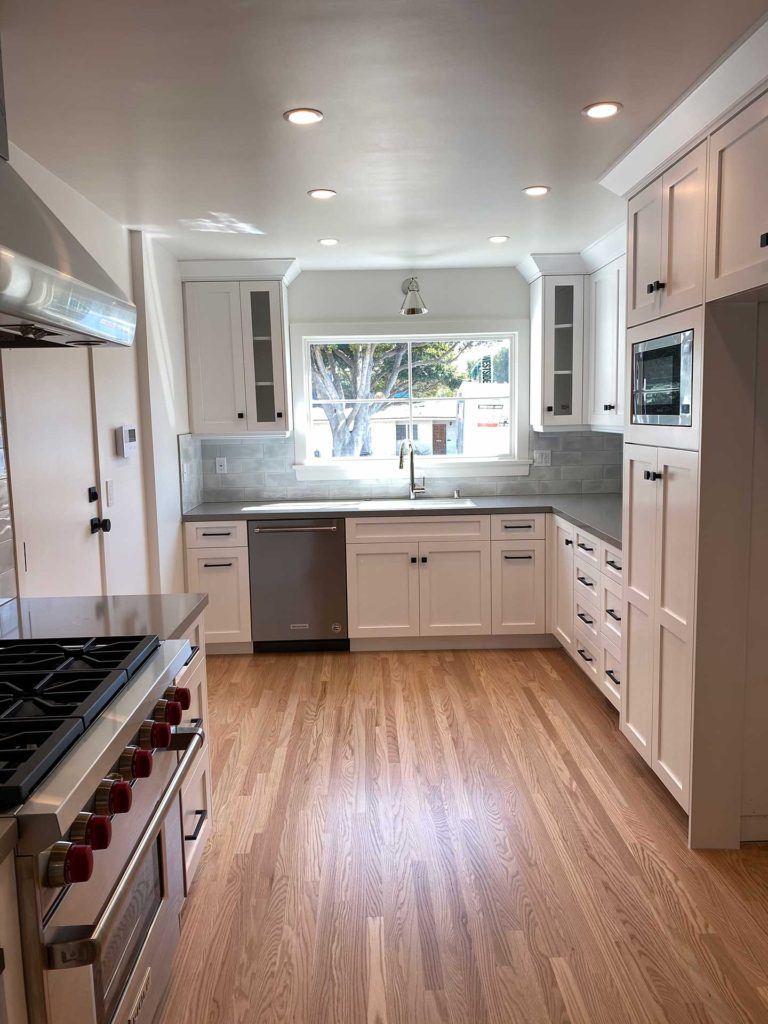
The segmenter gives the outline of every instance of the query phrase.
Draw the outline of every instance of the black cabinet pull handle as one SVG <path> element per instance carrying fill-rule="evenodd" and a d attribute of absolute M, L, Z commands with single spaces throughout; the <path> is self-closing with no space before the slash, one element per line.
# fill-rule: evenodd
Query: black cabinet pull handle
<path fill-rule="evenodd" d="M 650 481 L 654 481 L 658 480 L 662 478 L 663 474 L 658 472 L 653 471 L 645 470 L 643 474 L 644 479 Z"/>
<path fill-rule="evenodd" d="M 760 235 L 760 247 L 764 248 L 768 246 L 768 232 L 766 232 Z"/>
<path fill-rule="evenodd" d="M 411 556 L 410 559 L 411 564 L 417 564 L 418 560 L 419 559 L 415 556 Z"/>
<path fill-rule="evenodd" d="M 208 816 L 208 812 L 207 809 L 197 809 L 194 813 L 198 818 L 194 831 L 190 834 L 184 836 L 184 840 L 188 842 L 196 841 Z"/>
<path fill-rule="evenodd" d="M 565 539 L 564 543 L 566 547 L 567 546 L 572 546 L 573 542 L 571 539 Z"/>
<path fill-rule="evenodd" d="M 665 289 L 667 283 L 656 280 L 653 285 L 654 291 L 660 291 Z"/>
<path fill-rule="evenodd" d="M 611 404 L 604 404 L 603 408 L 605 412 L 615 410 L 615 405 Z"/>
<path fill-rule="evenodd" d="M 615 622 L 621 623 L 622 620 L 620 615 L 617 614 L 613 608 L 606 609 L 606 614 L 611 617 Z"/>
<path fill-rule="evenodd" d="M 662 479 L 663 474 L 659 472 L 651 472 L 650 477 L 651 481 L 656 481 Z"/>
<path fill-rule="evenodd" d="M 590 553 L 594 552 L 594 548 L 589 546 L 583 542 L 578 542 L 578 546 L 580 549 Z"/>
<path fill-rule="evenodd" d="M 614 670 L 607 669 L 605 673 L 611 680 L 616 686 L 620 686 L 620 680 L 615 674 Z"/>
<path fill-rule="evenodd" d="M 620 572 L 622 570 L 622 566 L 612 559 L 607 559 L 606 562 L 607 565 Z"/>
<path fill-rule="evenodd" d="M 578 612 L 577 617 L 586 624 L 590 626 L 594 624 L 594 620 L 589 617 L 589 616 L 582 612 Z"/>
<path fill-rule="evenodd" d="M 532 560 L 533 556 L 531 555 L 511 555 L 505 554 L 504 557 L 505 560 Z"/>
<path fill-rule="evenodd" d="M 576 651 L 585 662 L 591 663 L 594 659 L 586 653 L 586 651 L 580 648 Z"/>
<path fill-rule="evenodd" d="M 428 560 L 427 556 L 421 556 L 421 560 L 420 558 L 422 564 L 426 564 Z"/>
<path fill-rule="evenodd" d="M 589 587 L 593 587 L 594 583 L 587 578 L 583 576 L 577 576 L 577 580 L 585 586 Z"/>
<path fill-rule="evenodd" d="M 203 567 L 207 568 L 216 567 L 231 567 L 234 563 L 230 561 L 231 562 L 213 563 L 203 563 Z"/>
<path fill-rule="evenodd" d="M 504 524 L 504 530 L 526 530 L 534 528 L 532 524 L 519 525 L 509 524 Z"/>
<path fill-rule="evenodd" d="M 231 531 L 211 532 L 205 532 L 205 531 L 201 533 L 201 536 L 206 537 L 218 537 L 231 536 Z"/>

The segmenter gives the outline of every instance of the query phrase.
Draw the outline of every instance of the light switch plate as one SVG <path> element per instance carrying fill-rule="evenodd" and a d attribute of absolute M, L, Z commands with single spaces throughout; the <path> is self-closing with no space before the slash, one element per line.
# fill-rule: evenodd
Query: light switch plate
<path fill-rule="evenodd" d="M 551 466 L 551 450 L 534 450 L 533 455 L 533 462 L 534 466 Z"/>
<path fill-rule="evenodd" d="M 227 474 L 227 461 L 226 457 L 217 457 L 215 461 L 215 469 L 217 474 Z"/>

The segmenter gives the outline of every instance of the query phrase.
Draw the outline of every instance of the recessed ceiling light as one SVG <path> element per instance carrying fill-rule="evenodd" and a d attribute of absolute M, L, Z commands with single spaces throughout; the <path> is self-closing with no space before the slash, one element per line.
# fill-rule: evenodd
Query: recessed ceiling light
<path fill-rule="evenodd" d="M 504 235 L 492 235 L 494 236 L 489 236 L 488 241 L 495 244 L 502 244 L 508 241 L 510 236 Z"/>
<path fill-rule="evenodd" d="M 544 185 L 533 185 L 526 187 L 522 190 L 524 194 L 530 197 L 538 197 L 543 196 L 550 192 L 550 186 Z"/>
<path fill-rule="evenodd" d="M 308 196 L 314 199 L 323 200 L 334 198 L 337 194 L 335 190 L 324 188 L 316 188 L 308 191 Z"/>
<path fill-rule="evenodd" d="M 329 246 L 334 246 L 338 244 L 339 240 L 335 238 L 323 238 L 318 240 L 320 245 Z"/>
<path fill-rule="evenodd" d="M 594 119 L 605 119 L 615 116 L 622 109 L 622 105 L 615 101 L 601 101 L 587 105 L 582 111 L 582 115 Z"/>
<path fill-rule="evenodd" d="M 321 110 L 311 108 L 295 108 L 284 112 L 283 117 L 291 123 L 298 125 L 305 125 L 314 124 L 321 121 L 324 116 Z"/>

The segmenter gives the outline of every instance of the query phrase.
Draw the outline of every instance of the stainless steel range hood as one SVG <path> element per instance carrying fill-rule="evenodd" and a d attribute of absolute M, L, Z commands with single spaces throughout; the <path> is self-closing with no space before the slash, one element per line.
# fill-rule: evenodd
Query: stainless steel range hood
<path fill-rule="evenodd" d="M 131 345 L 136 325 L 136 308 L 77 240 L 8 163 L 8 142 L 2 82 L 2 58 L 0 54 L 0 348 L 70 345 Z"/>

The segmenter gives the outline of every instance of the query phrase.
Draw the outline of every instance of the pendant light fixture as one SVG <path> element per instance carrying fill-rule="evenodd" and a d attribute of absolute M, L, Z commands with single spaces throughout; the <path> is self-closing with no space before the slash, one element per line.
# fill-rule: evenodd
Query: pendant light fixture
<path fill-rule="evenodd" d="M 424 302 L 420 293 L 418 281 L 416 277 L 410 277 L 403 282 L 402 287 L 402 291 L 406 295 L 399 313 L 404 316 L 417 315 L 422 315 L 428 313 L 428 309 Z"/>

